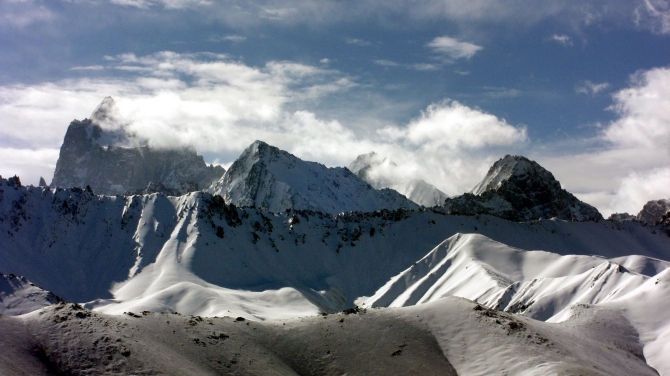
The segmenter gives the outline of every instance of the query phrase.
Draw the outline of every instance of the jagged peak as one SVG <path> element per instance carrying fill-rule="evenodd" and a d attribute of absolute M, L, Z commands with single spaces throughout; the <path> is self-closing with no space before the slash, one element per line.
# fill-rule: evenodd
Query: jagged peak
<path fill-rule="evenodd" d="M 90 116 L 93 121 L 103 121 L 109 118 L 115 110 L 116 106 L 114 99 L 110 96 L 106 96 L 96 108 Z"/>
<path fill-rule="evenodd" d="M 483 180 L 470 191 L 475 195 L 480 195 L 488 191 L 499 189 L 503 182 L 508 180 L 514 176 L 518 177 L 532 173 L 540 176 L 548 182 L 554 182 L 558 183 L 552 174 L 537 163 L 523 156 L 513 155 L 507 155 L 494 163 Z"/>

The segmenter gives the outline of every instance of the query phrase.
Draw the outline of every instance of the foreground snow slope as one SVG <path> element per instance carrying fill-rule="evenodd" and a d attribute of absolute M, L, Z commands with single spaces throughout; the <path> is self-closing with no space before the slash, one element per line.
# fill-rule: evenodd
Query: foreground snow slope
<path fill-rule="evenodd" d="M 655 375 L 655 371 L 645 364 L 635 332 L 626 321 L 614 311 L 586 306 L 579 308 L 571 320 L 558 324 L 550 324 L 506 313 L 484 309 L 464 299 L 448 298 L 424 305 L 398 309 L 374 309 L 350 315 L 338 314 L 268 322 L 239 321 L 231 317 L 218 318 L 144 312 L 110 316 L 86 310 L 71 304 L 60 304 L 20 317 L 0 316 L 0 373 L 7 375 L 59 373 L 86 374 L 241 374 L 284 375 L 310 374 L 467 375 L 517 374 L 530 375 L 563 374 L 600 375 Z M 610 325 L 615 325 L 617 330 L 612 332 Z"/>
<path fill-rule="evenodd" d="M 24 277 L 11 274 L 7 275 L 0 273 L 0 315 L 19 315 L 31 312 L 61 301 L 61 298 L 50 292 L 44 290 L 34 284 Z"/>
<path fill-rule="evenodd" d="M 670 292 L 670 262 L 639 255 L 624 256 L 608 259 L 602 256 L 564 255 L 542 251 L 529 251 L 510 247 L 478 234 L 457 234 L 446 240 L 420 260 L 385 284 L 372 297 L 360 302 L 365 307 L 382 306 L 401 307 L 439 301 L 442 297 L 459 296 L 473 300 L 493 309 L 516 313 L 542 321 L 559 322 L 573 319 L 577 308 L 587 304 L 607 307 L 617 315 L 627 318 L 638 333 L 648 362 L 663 374 L 670 374 L 670 359 L 666 356 L 670 351 L 670 305 L 668 297 Z M 609 320 L 607 325 L 615 325 L 616 320 Z"/>

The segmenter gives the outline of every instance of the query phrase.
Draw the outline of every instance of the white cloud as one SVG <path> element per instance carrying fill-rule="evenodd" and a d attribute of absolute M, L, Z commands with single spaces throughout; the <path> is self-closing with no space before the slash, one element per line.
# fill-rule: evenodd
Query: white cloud
<path fill-rule="evenodd" d="M 437 64 L 424 63 L 420 63 L 404 64 L 388 60 L 379 59 L 381 60 L 374 60 L 373 62 L 378 65 L 389 68 L 402 67 L 410 70 L 421 71 L 433 71 L 441 69 L 442 66 Z"/>
<path fill-rule="evenodd" d="M 437 37 L 426 45 L 435 51 L 437 53 L 451 59 L 460 59 L 462 58 L 469 59 L 482 49 L 483 47 L 467 42 L 463 42 L 453 38 L 445 36 Z"/>
<path fill-rule="evenodd" d="M 664 0 L 643 0 L 643 4 L 637 7 L 635 13 L 635 21 L 638 26 L 642 28 L 648 28 L 660 34 L 670 34 L 670 1 Z"/>
<path fill-rule="evenodd" d="M 213 35 L 208 38 L 207 41 L 212 42 L 230 42 L 237 43 L 245 41 L 247 38 L 243 36 L 237 35 Z"/>
<path fill-rule="evenodd" d="M 572 40 L 569 36 L 565 35 L 559 35 L 555 34 L 550 38 L 554 41 L 565 46 L 571 46 L 574 44 Z"/>
<path fill-rule="evenodd" d="M 606 128 L 603 135 L 605 139 L 621 147 L 652 148 L 667 155 L 670 151 L 670 67 L 663 67 L 639 72 L 632 76 L 632 86 L 614 94 L 614 103 L 612 108 L 620 117 Z"/>
<path fill-rule="evenodd" d="M 606 82 L 600 83 L 594 83 L 588 80 L 586 80 L 583 85 L 578 87 L 575 89 L 577 93 L 585 94 L 589 95 L 594 96 L 600 92 L 605 90 L 609 88 L 610 84 Z"/>
<path fill-rule="evenodd" d="M 630 87 L 616 92 L 613 96 L 614 103 L 610 108 L 617 113 L 618 118 L 605 126 L 598 137 L 585 143 L 589 150 L 570 155 L 559 154 L 551 156 L 539 150 L 536 152 L 541 163 L 556 175 L 565 187 L 590 203 L 597 206 L 604 216 L 617 212 L 637 213 L 647 201 L 657 199 L 670 197 L 670 184 L 667 184 L 670 161 L 670 82 L 670 68 L 662 67 L 638 72 L 632 76 Z"/>
<path fill-rule="evenodd" d="M 230 164 L 246 146 L 257 139 L 264 140 L 307 160 L 315 160 L 328 165 L 348 165 L 356 156 L 373 150 L 402 160 L 405 171 L 434 184 L 452 195 L 473 188 L 494 159 L 508 151 L 518 150 L 527 140 L 525 129 L 514 127 L 490 114 L 450 101 L 429 106 L 418 118 L 403 126 L 387 124 L 365 137 L 334 119 L 322 119 L 310 110 L 316 101 L 357 88 L 358 84 L 335 70 L 284 61 L 269 62 L 262 67 L 251 67 L 222 55 L 161 53 L 144 56 L 125 54 L 106 58 L 105 73 L 119 66 L 137 68 L 124 78 L 79 79 L 32 85 L 0 86 L 0 118 L 4 119 L 0 133 L 0 155 L 19 155 L 16 159 L 0 158 L 0 171 L 3 175 L 17 173 L 32 181 L 43 175 L 50 180 L 57 154 L 68 124 L 73 118 L 81 119 L 92 112 L 103 97 L 110 95 L 115 98 L 119 122 L 137 137 L 159 148 L 193 144 L 199 151 L 216 155 L 219 163 Z M 50 150 L 41 157 L 24 157 L 28 152 L 16 153 L 15 149 L 28 150 Z M 25 160 L 24 168 L 16 168 L 19 160 Z"/>
<path fill-rule="evenodd" d="M 48 185 L 49 184 L 54 171 L 59 149 L 55 148 L 51 149 L 26 149 L 8 148 L 0 147 L 0 159 L 2 167 L 2 177 L 5 178 L 16 175 L 20 177 L 22 184 L 27 185 L 38 185 L 40 177 L 44 177 Z"/>
<path fill-rule="evenodd" d="M 422 179 L 434 185 L 448 194 L 453 195 L 468 191 L 481 180 L 492 163 L 503 155 L 520 151 L 526 146 L 528 139 L 525 127 L 515 127 L 493 115 L 463 105 L 455 101 L 447 101 L 431 105 L 417 118 L 404 127 L 391 126 L 378 130 L 379 139 L 375 151 L 382 156 L 393 156 L 393 162 L 399 166 L 399 171 L 405 171 L 408 179 L 415 178 Z"/>
<path fill-rule="evenodd" d="M 372 44 L 373 43 L 357 38 L 347 38 L 346 41 L 349 44 L 351 44 L 359 46 L 368 46 Z"/>
<path fill-rule="evenodd" d="M 647 171 L 639 172 L 633 172 L 622 179 L 620 185 L 610 203 L 608 209 L 611 212 L 628 212 L 631 214 L 637 214 L 648 201 L 659 199 L 670 199 L 670 166 L 663 168 L 658 168 Z"/>

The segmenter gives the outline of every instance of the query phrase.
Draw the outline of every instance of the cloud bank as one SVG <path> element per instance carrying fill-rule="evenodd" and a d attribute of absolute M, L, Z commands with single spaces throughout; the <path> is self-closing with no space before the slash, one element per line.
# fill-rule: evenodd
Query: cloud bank
<path fill-rule="evenodd" d="M 114 97 L 118 106 L 117 123 L 157 148 L 192 145 L 224 165 L 230 164 L 253 140 L 262 139 L 307 160 L 317 161 L 330 166 L 346 166 L 359 155 L 374 151 L 398 165 L 393 177 L 399 179 L 423 179 L 450 195 L 463 194 L 479 182 L 493 162 L 506 154 L 526 154 L 553 172 L 563 185 L 597 207 L 606 215 L 614 211 L 637 212 L 646 200 L 670 197 L 667 181 L 670 167 L 670 68 L 663 67 L 639 72 L 632 76 L 629 87 L 613 94 L 612 110 L 617 116 L 615 121 L 604 125 L 596 139 L 582 141 L 587 151 L 569 155 L 547 151 L 531 142 L 524 126 L 510 124 L 504 119 L 453 100 L 445 100 L 430 105 L 405 124 L 375 123 L 368 132 L 360 132 L 361 124 L 346 124 L 335 118 L 320 118 L 312 109 L 322 103 L 351 95 L 364 86 L 345 74 L 322 64 L 310 65 L 287 61 L 271 61 L 259 66 L 251 66 L 221 54 L 185 54 L 163 52 L 142 56 L 124 54 L 106 57 L 96 70 L 78 72 L 97 76 L 28 85 L 0 85 L 0 118 L 4 119 L 0 133 L 0 172 L 3 176 L 17 174 L 27 183 L 36 184 L 40 175 L 50 179 L 67 125 L 71 120 L 84 118 L 107 96 Z M 377 107 L 381 98 L 376 97 L 363 107 Z"/>

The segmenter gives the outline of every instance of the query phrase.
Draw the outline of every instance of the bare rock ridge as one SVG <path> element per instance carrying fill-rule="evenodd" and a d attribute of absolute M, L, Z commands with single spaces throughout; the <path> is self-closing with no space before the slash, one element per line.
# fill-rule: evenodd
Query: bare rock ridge
<path fill-rule="evenodd" d="M 628 213 L 614 213 L 607 219 L 610 221 L 616 222 L 637 221 L 649 226 L 654 226 L 656 227 L 670 236 L 670 199 L 649 200 L 637 215 L 632 215 Z"/>
<path fill-rule="evenodd" d="M 573 195 L 561 188 L 560 184 L 551 173 L 535 162 L 521 156 L 512 156 L 508 155 L 496 162 L 489 170 L 486 176 L 471 192 L 460 196 L 447 199 L 444 205 L 449 213 L 463 215 L 489 214 L 495 216 L 514 221 L 528 221 L 543 218 L 557 218 L 565 220 L 588 221 L 597 221 L 603 218 L 596 208 L 579 200 Z"/>
<path fill-rule="evenodd" d="M 374 152 L 360 155 L 347 167 L 360 178 L 368 183 L 376 189 L 389 188 L 394 189 L 405 196 L 412 201 L 419 205 L 430 207 L 441 205 L 448 196 L 434 186 L 420 179 L 406 179 L 402 177 L 402 173 L 397 165 L 386 158 L 382 157 Z M 400 175 L 395 178 L 394 175 Z"/>
<path fill-rule="evenodd" d="M 319 163 L 304 161 L 287 152 L 261 141 L 255 141 L 242 154 L 218 182 L 209 188 L 208 192 L 222 196 L 227 203 L 232 203 L 238 206 L 256 207 L 277 213 L 290 209 L 319 211 L 334 214 L 345 211 L 363 211 L 368 212 L 385 209 L 413 209 L 419 207 L 396 191 L 389 189 L 376 190 L 349 170 L 341 167 L 329 168 Z"/>
<path fill-rule="evenodd" d="M 171 149 L 156 149 L 148 145 L 129 144 L 130 135 L 124 133 L 123 127 L 111 131 L 100 126 L 98 119 L 108 120 L 106 113 L 113 104 L 112 98 L 106 98 L 91 117 L 95 119 L 74 120 L 69 126 L 64 138 L 51 187 L 91 187 L 95 193 L 108 195 L 123 194 L 128 191 L 145 189 L 151 182 L 159 183 L 178 194 L 205 188 L 222 176 L 225 171 L 221 166 L 206 165 L 202 156 L 198 156 L 194 148 Z"/>

